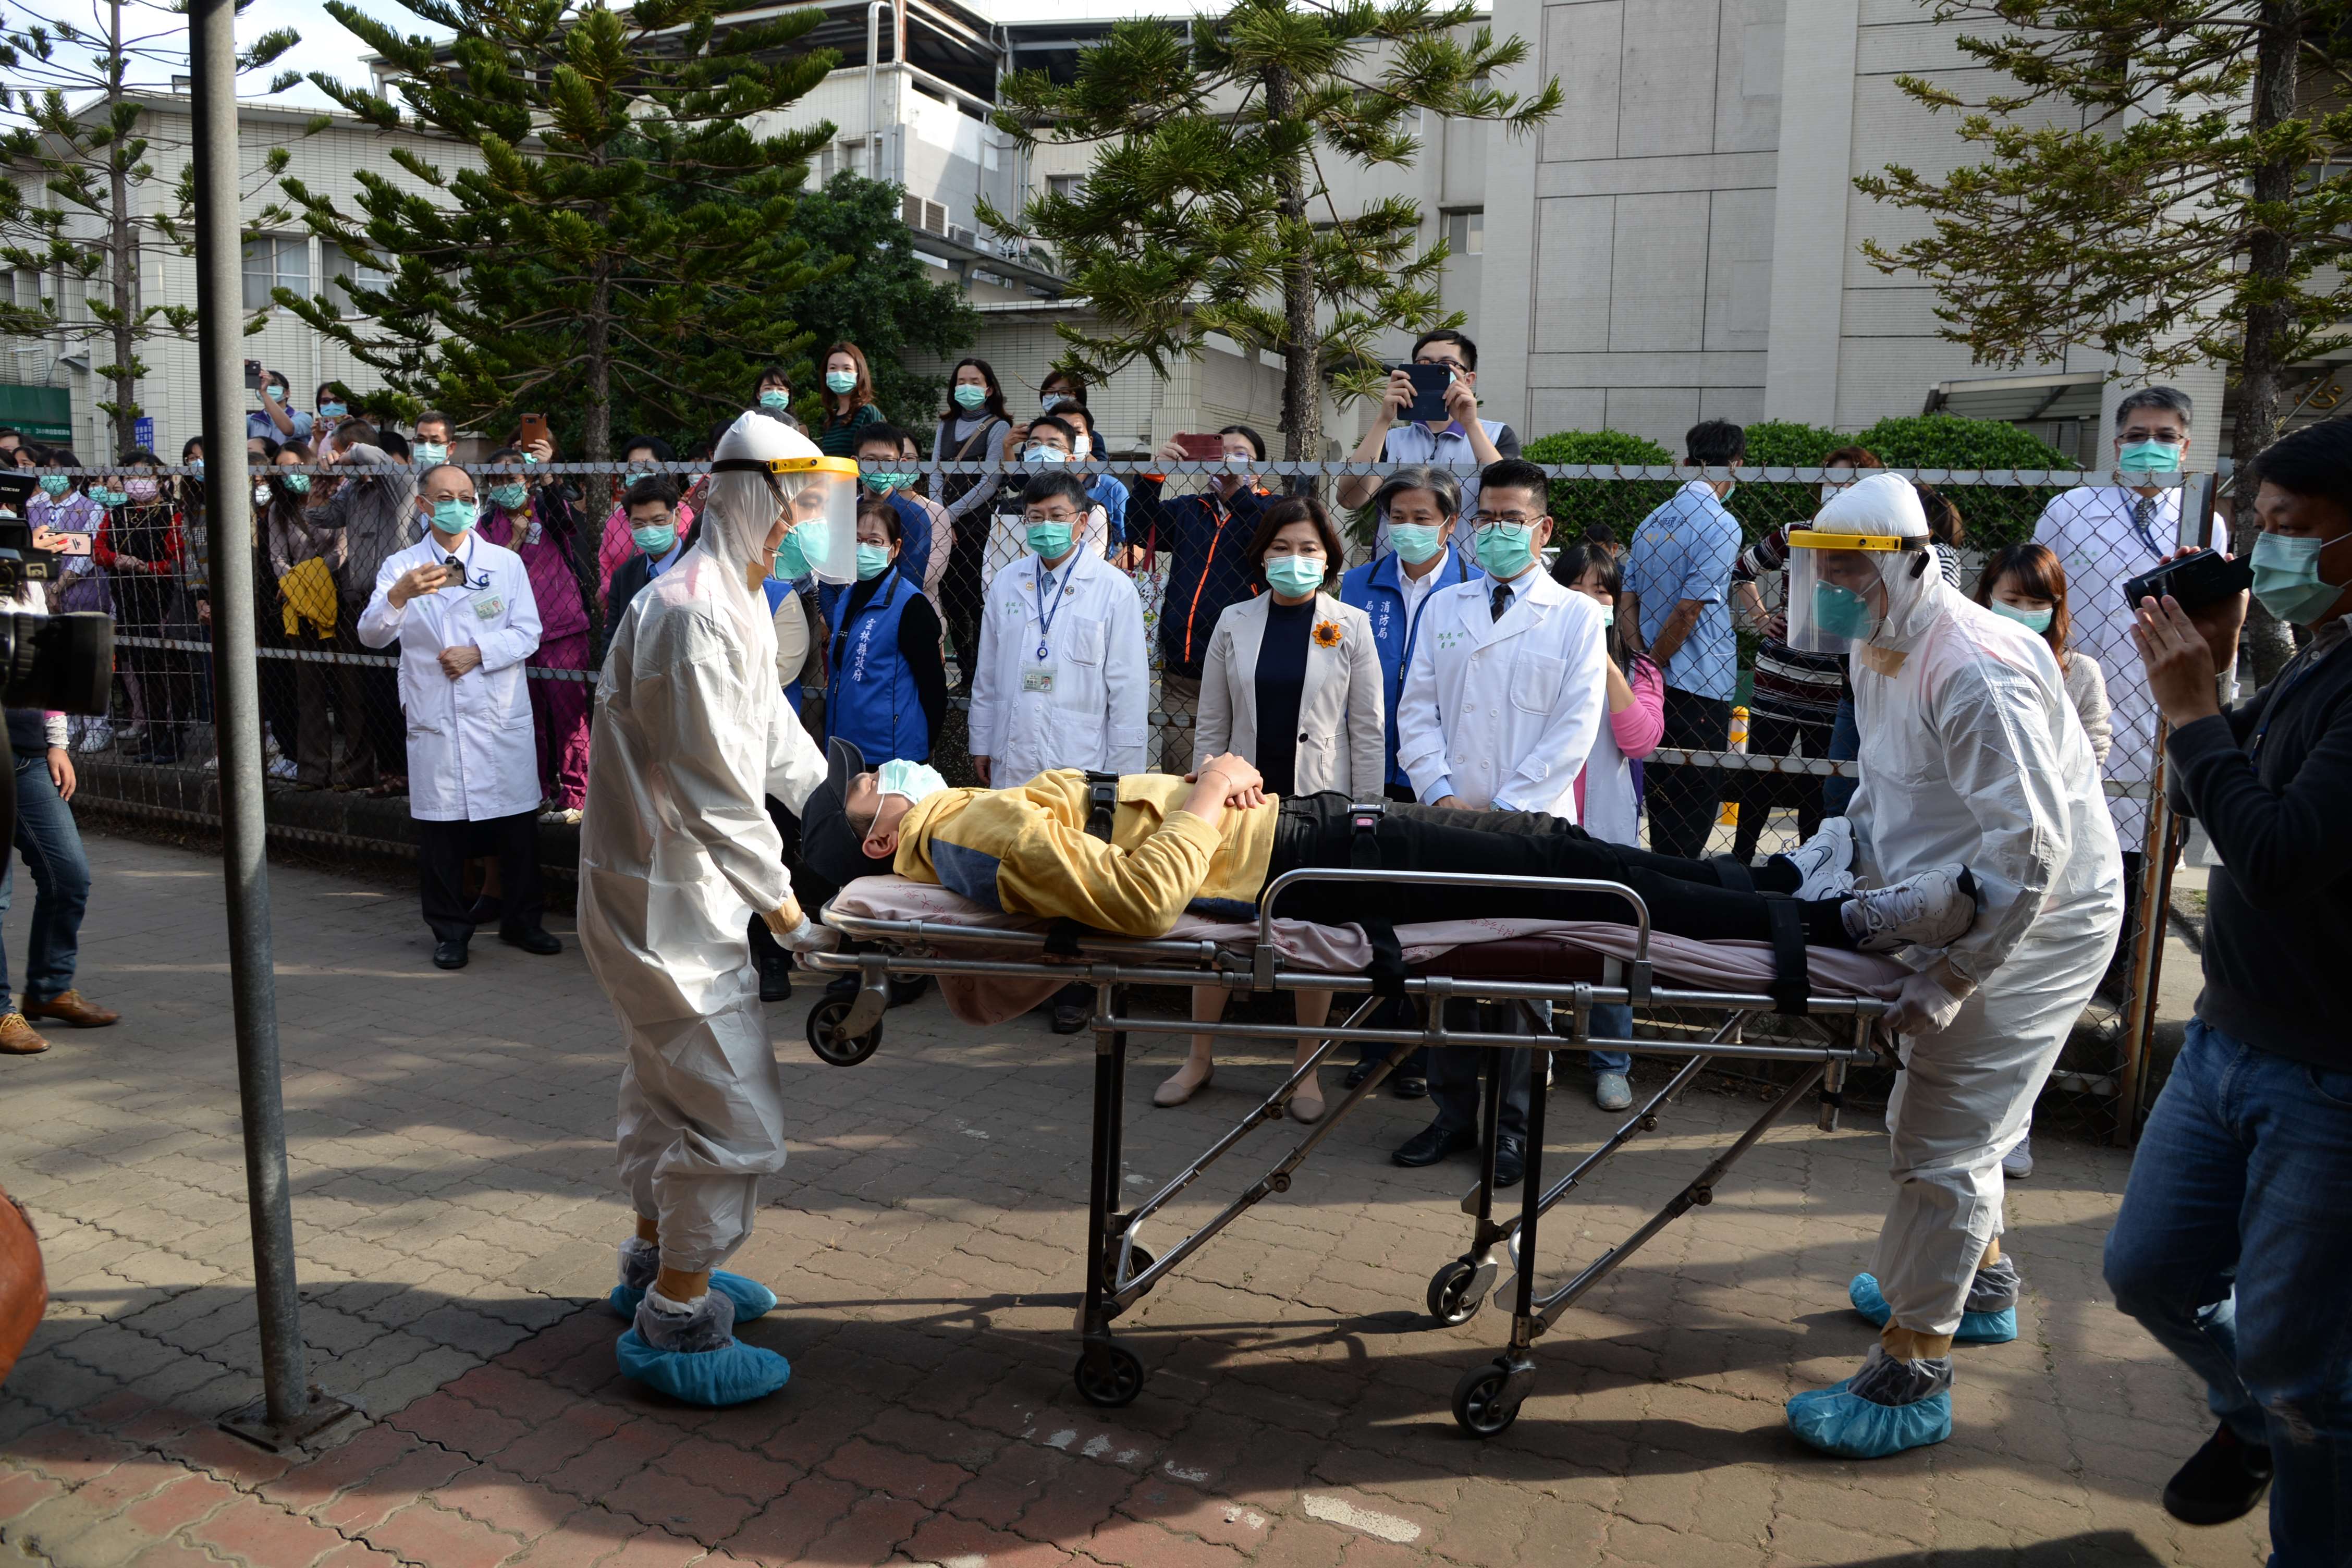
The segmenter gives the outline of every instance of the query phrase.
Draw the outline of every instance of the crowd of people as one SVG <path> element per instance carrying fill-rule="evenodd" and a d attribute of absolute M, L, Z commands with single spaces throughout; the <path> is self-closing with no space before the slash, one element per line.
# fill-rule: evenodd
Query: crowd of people
<path fill-rule="evenodd" d="M 270 374 L 247 428 L 265 648 L 304 655 L 264 691 L 272 774 L 294 785 L 405 794 L 436 964 L 460 967 L 478 925 L 532 954 L 562 950 L 542 924 L 535 823 L 607 802 L 583 826 L 582 936 L 625 1017 L 703 1016 L 733 1115 L 771 1133 L 763 1029 L 743 1009 L 787 996 L 803 915 L 849 877 L 894 868 L 981 892 L 1121 928 L 1286 864 L 1313 864 L 1338 828 L 1314 803 L 1387 800 L 1400 863 L 1589 865 L 1659 888 L 1658 905 L 1717 935 L 1762 920 L 1761 897 L 1801 900 L 1809 940 L 1867 948 L 1891 931 L 1927 952 L 1894 1005 L 1907 1068 L 1889 1112 L 1898 1196 L 1853 1304 L 1883 1334 L 1855 1377 L 1790 1402 L 1790 1426 L 1819 1447 L 1866 1458 L 1948 1433 L 1953 1345 L 2013 1338 L 2019 1271 L 2000 1247 L 2002 1181 L 2029 1173 L 2032 1101 L 2093 991 L 2113 984 L 2140 875 L 2160 715 L 2172 724 L 2169 792 L 2220 848 L 2198 1023 L 2157 1110 L 2107 1259 L 2120 1302 L 2210 1383 L 2221 1428 L 2166 1497 L 2191 1522 L 2238 1516 L 2276 1479 L 2275 1530 L 2335 1540 L 2343 1362 L 2289 1351 L 2345 1256 L 2344 1226 L 2309 1204 L 2342 1161 L 2352 1083 L 2317 987 L 2347 911 L 2329 791 L 2347 764 L 2341 644 L 2352 574 L 2352 424 L 2313 426 L 2263 455 L 2255 595 L 2309 635 L 2286 678 L 2225 710 L 2239 625 L 2228 608 L 2126 601 L 2124 583 L 2227 525 L 2180 515 L 2189 400 L 2160 385 L 2123 398 L 2113 435 L 2116 480 L 2060 494 L 2028 540 L 1975 552 L 1954 499 L 1892 475 L 1858 446 L 1831 454 L 1815 516 L 1753 536 L 1726 505 L 1747 462 L 1745 432 L 1718 418 L 1689 430 L 1682 458 L 1697 473 L 1628 531 L 1560 532 L 1549 476 L 1477 400 L 1475 345 L 1450 331 L 1415 343 L 1413 363 L 1446 370 L 1442 416 L 1410 420 L 1415 377 L 1396 372 L 1338 504 L 1370 511 L 1368 560 L 1321 499 L 1260 482 L 1267 443 L 1245 425 L 1171 440 L 1128 479 L 1075 467 L 1105 457 L 1083 384 L 1057 373 L 1024 420 L 984 359 L 959 361 L 929 437 L 876 406 L 870 364 L 854 343 L 826 351 L 817 416 L 803 425 L 782 366 L 683 464 L 660 438 L 629 437 L 617 495 L 562 475 L 542 424 L 461 466 L 452 421 L 427 412 L 404 435 L 355 416 L 325 386 L 301 412 Z M 58 564 L 47 607 L 111 613 L 124 639 L 117 710 L 84 719 L 14 711 L 21 851 L 39 887 L 22 1005 L 0 1017 L 0 1051 L 42 1048 L 27 1020 L 113 1021 L 71 988 L 73 935 L 89 887 L 69 811 L 76 752 L 177 763 L 210 714 L 203 453 L 123 452 L 94 480 L 73 452 L 0 433 L 0 461 L 37 477 L 25 519 Z M 641 1218 L 623 1267 L 641 1366 L 707 1347 L 713 1291 L 761 1310 L 761 1289 L 716 1269 L 748 1229 L 759 1159 L 734 1159 L 693 1199 L 670 1164 L 678 1051 L 637 1070 L 621 1142 Z M 1032 819 L 1087 818 L 1072 774 L 1153 775 L 1149 835 L 1200 816 L 1224 847 L 1154 891 L 1095 867 L 1114 840 L 1049 876 L 1020 869 Z M 1521 1179 L 1529 1084 L 1470 1051 L 1440 1051 L 1390 1079 L 1434 1115 L 1392 1158 L 1429 1165 L 1475 1147 L 1482 1092 L 1500 1101 L 1496 1180 Z M 726 876 L 695 923 L 703 991 L 646 978 L 652 917 L 621 875 L 681 830 Z M 717 658 L 769 726 L 740 735 L 662 675 Z M 1201 1035 L 1153 1100 L 1175 1107 L 1213 1086 L 1213 1039 Z M 933 764 L 960 698 L 975 789 L 952 790 Z M 1594 1051 L 1584 1065 L 1598 1105 L 1629 1107 L 1628 1058 Z M 1759 863 L 1764 818 L 1793 808 L 1799 847 Z M 1055 1031 L 1085 1028 L 1092 998 L 1074 986 L 1046 1004 Z M 744 1396 L 776 1369 L 747 1361 L 699 1394 Z M 1332 997 L 1297 996 L 1302 1068 Z M 1450 1003 L 1487 1032 L 1527 1028 L 1509 1010 Z M 1287 800 L 1307 811 L 1254 837 L 1253 813 Z M 1747 714 L 1755 767 L 1729 755 L 1735 701 Z M 1287 1110 L 1312 1123 L 1326 1105 L 1311 1074 Z M 1599 1010 L 1596 1035 L 1631 1037 L 1625 1009 Z M 1192 1016 L 1213 1022 L 1227 994 L 1202 988 Z M 1159 468 L 1206 459 L 1205 478 L 1171 483 Z M 680 823 L 644 793 L 660 771 Z"/>

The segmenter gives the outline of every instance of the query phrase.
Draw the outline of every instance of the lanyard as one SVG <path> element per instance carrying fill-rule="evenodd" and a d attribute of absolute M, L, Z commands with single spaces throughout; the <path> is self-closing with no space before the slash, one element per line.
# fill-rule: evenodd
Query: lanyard
<path fill-rule="evenodd" d="M 2159 544 L 2147 524 L 2141 521 L 2137 500 L 2156 500 L 2155 510 L 2161 510 L 2161 496 L 2158 498 L 2137 498 L 2124 508 L 2126 518 L 2148 552 L 2160 560 L 2166 552 L 2164 547 Z"/>
<path fill-rule="evenodd" d="M 1041 663 L 1049 657 L 1048 639 L 1054 619 L 1066 600 L 1067 575 L 1056 576 L 1040 562 L 1038 565 L 1038 577 L 1032 583 L 1036 595 L 1041 628 L 1035 657 Z M 1049 577 L 1054 578 L 1056 590 L 1053 610 L 1048 613 L 1043 590 L 1045 580 Z M 1075 566 L 1074 559 L 1070 565 Z"/>

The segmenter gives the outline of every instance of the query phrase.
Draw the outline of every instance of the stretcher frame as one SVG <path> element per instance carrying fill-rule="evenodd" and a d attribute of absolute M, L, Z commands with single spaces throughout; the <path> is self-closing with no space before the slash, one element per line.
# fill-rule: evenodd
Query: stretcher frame
<path fill-rule="evenodd" d="M 1080 1396 L 1099 1407 L 1125 1406 L 1140 1394 L 1147 1368 L 1111 1331 L 1111 1324 L 1244 1212 L 1287 1188 L 1304 1161 L 1416 1049 L 1487 1048 L 1522 1052 L 1529 1079 L 1525 1170 L 1517 1214 L 1496 1217 L 1494 1176 L 1502 1097 L 1490 1088 L 1481 1095 L 1478 1182 L 1461 1202 L 1473 1225 L 1469 1247 L 1432 1276 L 1424 1303 L 1440 1323 L 1460 1325 L 1491 1298 L 1503 1269 L 1511 1268 L 1508 1342 L 1494 1359 L 1468 1368 L 1454 1390 L 1453 1415 L 1466 1433 L 1484 1438 L 1507 1430 L 1537 1381 L 1532 1345 L 1579 1300 L 1685 1212 L 1707 1205 L 1735 1163 L 1818 1086 L 1821 1130 L 1834 1131 L 1847 1069 L 1885 1060 L 1871 1036 L 1885 1005 L 1874 996 L 1809 995 L 1807 1016 L 1850 1023 L 1850 1043 L 1745 1042 L 1746 1021 L 1780 1005 L 1764 993 L 1688 990 L 1657 984 L 1650 957 L 1650 912 L 1631 887 L 1595 879 L 1305 867 L 1275 879 L 1261 900 L 1256 945 L 1246 956 L 1213 940 L 1138 939 L 1079 932 L 1076 958 L 1066 956 L 1067 934 L 824 912 L 824 924 L 878 951 L 810 954 L 814 969 L 859 978 L 855 1000 L 828 997 L 810 1013 L 807 1039 L 821 1058 L 844 1067 L 862 1061 L 877 1047 L 893 979 L 983 975 L 1088 983 L 1096 991 L 1088 1238 L 1074 1381 Z M 1287 966 L 1276 950 L 1272 911 L 1282 890 L 1309 881 L 1597 893 L 1621 898 L 1632 908 L 1636 946 L 1621 984 L 1411 975 L 1402 993 L 1426 1002 L 1421 1028 L 1368 1026 L 1365 1022 L 1386 999 L 1368 973 Z M 1126 1005 L 1132 985 L 1215 986 L 1255 994 L 1308 990 L 1363 994 L 1342 1024 L 1320 1027 L 1310 1059 L 1139 1205 L 1121 1208 L 1127 1044 L 1131 1034 L 1205 1035 L 1219 1039 L 1297 1041 L 1300 1026 L 1134 1017 Z M 1630 1142 L 1659 1126 L 1661 1110 L 1717 1058 L 1804 1063 L 1807 1068 L 1692 1180 L 1628 1237 L 1548 1292 L 1536 1282 L 1539 1220 Z M 1383 1060 L 1239 1195 L 1159 1257 L 1139 1245 L 1139 1229 L 1260 1126 L 1283 1121 L 1288 1102 L 1335 1047 L 1370 1042 L 1391 1047 Z M 1684 1058 L 1682 1067 L 1601 1144 L 1548 1188 L 1544 1184 L 1545 1067 L 1552 1052 L 1595 1048 Z M 1724 1016 L 1706 1039 L 1612 1039 L 1591 1033 L 1591 1008 L 1606 1004 L 1685 1008 Z M 1447 1029 L 1443 1003 L 1465 1000 L 1515 1005 L 1530 1035 Z M 1038 948 L 1038 959 L 950 956 L 957 949 Z"/>

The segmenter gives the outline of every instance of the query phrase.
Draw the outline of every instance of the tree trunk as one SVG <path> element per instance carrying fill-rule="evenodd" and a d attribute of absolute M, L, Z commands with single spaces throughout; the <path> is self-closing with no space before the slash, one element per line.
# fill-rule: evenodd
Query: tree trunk
<path fill-rule="evenodd" d="M 1314 254 L 1307 226 L 1307 193 L 1303 168 L 1295 158 L 1276 176 L 1277 201 L 1285 243 L 1297 246 L 1285 257 L 1282 286 L 1285 329 L 1281 430 L 1286 438 L 1286 457 L 1294 462 L 1322 458 L 1320 343 Z M 1266 70 L 1264 79 L 1269 128 L 1296 114 L 1297 86 L 1288 71 L 1276 68 Z M 1291 493 L 1311 493 L 1316 488 L 1313 479 L 1296 476 L 1284 488 Z"/>
<path fill-rule="evenodd" d="M 2254 303 L 2246 312 L 2238 401 L 2231 436 L 2231 455 L 2240 471 L 2278 434 L 2285 365 L 2280 353 L 2294 324 L 2291 248 L 2285 237 L 2270 230 L 2256 230 L 2247 249 L 2249 279 L 2273 284 L 2275 299 Z M 2258 137 L 2297 113 L 2298 37 L 2304 11 L 2303 0 L 2266 0 L 2250 110 L 2250 128 Z M 2287 630 L 2256 602 L 2250 606 L 2242 649 L 2257 686 L 2272 678 L 2294 652 Z M 2250 185 L 2252 201 L 2284 207 L 2293 200 L 2302 161 L 2291 155 L 2256 165 Z M 2261 527 L 2253 508 L 2253 486 L 2234 486 L 2233 542 L 2239 554 L 2249 551 Z"/>
<path fill-rule="evenodd" d="M 136 268 L 140 257 L 131 211 L 126 146 L 119 139 L 108 146 L 109 185 L 108 245 L 114 320 L 110 327 L 115 373 L 112 377 L 116 451 L 131 447 L 137 404 Z M 110 124 L 124 95 L 121 0 L 110 0 L 107 106 Z"/>
<path fill-rule="evenodd" d="M 586 360 L 587 400 L 583 414 L 582 459 L 588 461 L 604 461 L 610 457 L 612 350 L 611 346 L 612 262 L 608 256 L 598 260 L 586 321 Z"/>

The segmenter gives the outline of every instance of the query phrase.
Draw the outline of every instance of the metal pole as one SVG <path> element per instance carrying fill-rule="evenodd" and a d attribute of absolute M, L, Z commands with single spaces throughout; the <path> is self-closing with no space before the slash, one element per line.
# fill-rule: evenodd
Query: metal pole
<path fill-rule="evenodd" d="M 215 717 L 233 1002 L 265 1398 L 222 1417 L 224 1428 L 274 1449 L 289 1447 L 352 1408 L 310 1388 L 300 1325 L 276 1017 L 258 711 L 248 477 L 244 457 L 238 130 L 234 34 L 236 0 L 192 0 L 190 16 L 201 393 L 212 581 Z"/>

